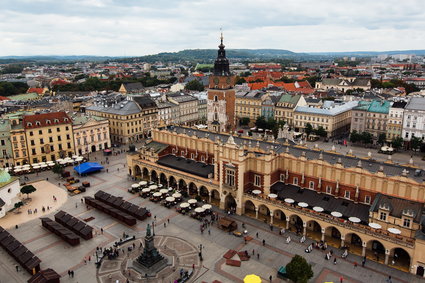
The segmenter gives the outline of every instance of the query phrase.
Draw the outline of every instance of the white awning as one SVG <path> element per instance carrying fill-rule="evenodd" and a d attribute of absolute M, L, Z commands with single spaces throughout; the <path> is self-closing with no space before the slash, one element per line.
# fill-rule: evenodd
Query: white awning
<path fill-rule="evenodd" d="M 330 213 L 332 214 L 331 215 L 335 217 L 339 217 L 337 218 L 342 217 L 342 213 L 335 211 Z"/>
<path fill-rule="evenodd" d="M 348 220 L 354 223 L 360 223 L 361 221 L 359 218 L 355 217 L 349 217 L 349 219 Z"/>
<path fill-rule="evenodd" d="M 308 204 L 304 202 L 300 202 L 299 201 L 298 206 L 303 207 L 303 208 L 308 207 Z"/>
<path fill-rule="evenodd" d="M 322 212 L 325 210 L 321 207 L 316 206 L 312 208 L 314 209 L 313 210 L 317 212 Z"/>
<path fill-rule="evenodd" d="M 287 203 L 291 204 L 295 202 L 293 199 L 289 198 L 285 198 L 284 201 Z"/>

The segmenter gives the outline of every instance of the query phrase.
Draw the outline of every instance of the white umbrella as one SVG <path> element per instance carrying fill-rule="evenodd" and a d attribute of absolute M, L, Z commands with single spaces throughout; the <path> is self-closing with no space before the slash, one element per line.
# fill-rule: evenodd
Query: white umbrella
<path fill-rule="evenodd" d="M 188 203 L 181 203 L 180 206 L 182 208 L 187 208 L 191 205 Z"/>
<path fill-rule="evenodd" d="M 77 162 L 83 161 L 83 157 L 79 157 L 74 160 Z"/>
<path fill-rule="evenodd" d="M 182 195 L 179 193 L 174 193 L 172 196 L 172 197 L 177 198 L 181 198 Z"/>
<path fill-rule="evenodd" d="M 168 191 L 173 191 L 173 189 L 174 188 L 170 187 L 169 186 Z"/>
<path fill-rule="evenodd" d="M 210 204 L 205 204 L 201 207 L 207 210 L 212 208 L 212 205 Z"/>
<path fill-rule="evenodd" d="M 7 168 L 2 169 L 6 172 L 10 172 L 8 171 L 11 169 Z"/>
<path fill-rule="evenodd" d="M 138 183 L 140 184 L 139 185 L 143 186 L 147 185 L 147 182 L 146 181 L 142 181 Z"/>
<path fill-rule="evenodd" d="M 32 166 L 36 166 L 41 164 L 40 163 L 32 163 Z"/>
<path fill-rule="evenodd" d="M 401 231 L 399 229 L 395 228 L 389 228 L 387 229 L 390 233 L 398 235 L 399 234 L 401 234 Z"/>
<path fill-rule="evenodd" d="M 73 155 L 72 158 L 74 159 L 76 159 L 80 156 L 77 155 Z"/>
<path fill-rule="evenodd" d="M 48 161 L 47 164 L 50 166 L 54 166 L 55 164 L 56 163 L 52 161 Z"/>
<path fill-rule="evenodd" d="M 377 229 L 381 229 L 382 227 L 380 224 L 376 223 L 369 223 L 368 225 L 372 228 Z"/>
<path fill-rule="evenodd" d="M 342 217 L 342 213 L 336 211 L 332 211 L 334 212 L 331 212 L 331 215 L 338 218 L 341 217 Z"/>
<path fill-rule="evenodd" d="M 257 195 L 262 193 L 261 192 L 260 190 L 259 190 L 253 190 L 252 193 Z"/>
<path fill-rule="evenodd" d="M 47 164 L 43 164 L 42 163 L 41 168 L 45 168 L 49 166 Z"/>
<path fill-rule="evenodd" d="M 32 167 L 28 164 L 26 164 L 22 166 L 24 167 L 22 168 L 28 168 Z M 43 163 L 45 164 L 44 161 Z"/>
<path fill-rule="evenodd" d="M 62 166 L 63 165 L 67 164 L 67 161 L 63 160 L 59 162 Z"/>
<path fill-rule="evenodd" d="M 314 209 L 313 210 L 317 212 L 322 212 L 325 210 L 321 207 L 316 206 L 312 208 Z"/>
<path fill-rule="evenodd" d="M 277 194 L 274 194 L 272 193 L 267 196 L 270 198 L 277 198 Z"/>
<path fill-rule="evenodd" d="M 161 189 L 159 192 L 162 194 L 164 194 L 168 193 L 168 189 Z"/>
<path fill-rule="evenodd" d="M 57 159 L 56 162 L 60 163 L 61 162 L 65 159 Z"/>
<path fill-rule="evenodd" d="M 148 187 L 152 190 L 154 190 L 158 188 L 158 186 L 156 185 L 151 185 Z"/>
<path fill-rule="evenodd" d="M 17 169 L 15 169 L 14 172 L 19 172 L 23 170 L 19 168 Z"/>
<path fill-rule="evenodd" d="M 175 198 L 173 197 L 167 197 L 165 200 L 168 202 L 174 202 L 175 200 Z"/>
<path fill-rule="evenodd" d="M 70 159 L 71 160 L 67 160 L 67 163 L 74 163 L 74 160 Z"/>
<path fill-rule="evenodd" d="M 139 184 L 132 184 L 131 187 L 134 188 L 138 188 L 139 186 Z"/>
<path fill-rule="evenodd" d="M 15 166 L 14 169 L 16 170 L 17 169 L 21 169 L 23 167 L 19 165 L 17 166 Z"/>
<path fill-rule="evenodd" d="M 161 184 L 159 184 L 158 187 L 161 188 L 164 186 Z"/>
<path fill-rule="evenodd" d="M 146 193 L 150 192 L 151 189 L 147 188 L 146 188 L 142 189 L 143 194 L 144 193 Z"/>
<path fill-rule="evenodd" d="M 197 213 L 201 213 L 205 211 L 205 209 L 201 207 L 197 207 L 194 211 Z"/>
<path fill-rule="evenodd" d="M 160 197 L 163 195 L 161 193 L 157 192 L 156 192 L 152 195 L 155 197 Z"/>
<path fill-rule="evenodd" d="M 39 165 L 33 165 L 33 169 L 40 169 L 41 166 Z"/>
<path fill-rule="evenodd" d="M 361 221 L 362 220 L 357 217 L 349 217 L 349 219 L 348 220 L 354 223 L 360 223 Z"/>
<path fill-rule="evenodd" d="M 189 199 L 187 202 L 190 204 L 196 204 L 197 202 L 197 200 L 195 199 Z"/>
<path fill-rule="evenodd" d="M 308 207 L 308 204 L 304 202 L 300 202 L 299 201 L 298 206 L 303 207 L 303 208 Z"/>
<path fill-rule="evenodd" d="M 38 164 L 41 165 L 39 166 L 46 165 L 48 164 L 46 162 L 42 162 Z"/>
<path fill-rule="evenodd" d="M 289 198 L 285 198 L 284 201 L 287 203 L 291 204 L 295 202 L 293 199 Z"/>

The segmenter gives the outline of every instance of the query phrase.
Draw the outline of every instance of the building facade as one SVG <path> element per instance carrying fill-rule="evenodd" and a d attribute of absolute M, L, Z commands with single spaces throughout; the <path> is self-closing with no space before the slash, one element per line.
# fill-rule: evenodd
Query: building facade
<path fill-rule="evenodd" d="M 65 112 L 54 112 L 52 113 L 29 115 L 23 117 L 23 126 L 25 133 L 27 144 L 29 163 L 36 163 L 40 162 L 53 161 L 60 158 L 71 157 L 74 153 L 74 140 L 72 128 L 72 121 Z"/>
<path fill-rule="evenodd" d="M 235 82 L 235 77 L 230 73 L 229 62 L 226 56 L 223 41 L 223 36 L 221 36 L 221 43 L 219 46 L 218 55 L 214 65 L 214 74 L 209 77 L 209 84 L 207 104 L 207 124 L 209 129 L 218 132 L 232 131 L 236 128 L 235 113 L 235 96 L 236 96 L 234 88 Z"/>
<path fill-rule="evenodd" d="M 286 144 L 276 144 L 259 140 L 239 138 L 236 143 L 233 136 L 211 132 L 199 131 L 194 128 L 168 127 L 153 131 L 153 141 L 143 146 L 140 151 L 127 156 L 128 173 L 136 178 L 155 181 L 187 193 L 193 197 L 198 195 L 205 200 L 226 210 L 234 210 L 238 214 L 244 214 L 279 227 L 298 232 L 317 241 L 321 240 L 336 248 L 349 247 L 349 252 L 386 264 L 395 262 L 396 267 L 405 271 L 420 274 L 425 266 L 425 256 L 422 252 L 425 247 L 425 230 L 421 218 L 424 204 L 425 188 L 423 177 L 415 175 L 414 164 L 399 165 L 388 162 L 379 162 L 372 159 L 363 159 Z M 342 213 L 342 218 L 334 216 L 330 211 Z M 301 206 L 300 202 L 307 202 L 306 208 Z M 272 197 L 271 193 L 278 195 Z"/>
<path fill-rule="evenodd" d="M 94 116 L 78 115 L 80 116 L 73 117 L 72 122 L 74 137 L 75 150 L 75 154 L 80 155 L 103 150 L 111 147 L 110 135 L 109 126 L 109 121 L 105 118 Z"/>
<path fill-rule="evenodd" d="M 171 94 L 167 95 L 167 100 L 179 106 L 179 116 L 176 122 L 182 125 L 189 125 L 187 126 L 193 125 L 197 123 L 199 118 L 198 110 L 198 106 L 199 102 L 197 98 L 190 95 L 183 95 L 179 93 Z"/>
<path fill-rule="evenodd" d="M 13 156 L 11 138 L 11 128 L 10 121 L 6 119 L 1 119 L 0 122 L 0 164 L 1 168 L 10 167 L 13 163 Z"/>
<path fill-rule="evenodd" d="M 408 102 L 405 107 L 403 118 L 403 123 L 402 136 L 405 141 L 410 141 L 411 137 L 416 137 L 424 140 L 425 136 L 425 97 L 412 97 Z"/>
<path fill-rule="evenodd" d="M 143 139 L 150 135 L 151 129 L 158 127 L 158 109 L 156 103 L 148 96 L 131 96 L 129 99 L 113 105 L 108 106 L 98 105 L 94 105 L 86 108 L 86 113 L 93 116 L 103 117 L 109 120 L 111 142 L 115 144 L 125 144 L 135 142 Z"/>
<path fill-rule="evenodd" d="M 407 102 L 403 101 L 397 101 L 392 104 L 389 110 L 388 120 L 387 125 L 387 141 L 391 141 L 396 138 L 402 138 L 403 122 L 404 107 L 406 106 Z"/>
<path fill-rule="evenodd" d="M 299 95 L 283 94 L 280 98 L 278 102 L 276 103 L 275 112 L 275 119 L 279 121 L 285 121 L 285 122 L 288 126 L 293 127 L 294 125 L 294 110 L 299 106 L 307 106 L 306 100 L 303 96 Z"/>
<path fill-rule="evenodd" d="M 316 89 L 327 90 L 331 89 L 340 91 L 345 92 L 348 90 L 353 90 L 358 89 L 369 90 L 371 87 L 371 83 L 369 79 L 365 79 L 352 77 L 343 77 L 339 78 L 326 78 L 321 81 L 316 82 L 316 86 L 315 87 Z"/>
<path fill-rule="evenodd" d="M 359 103 L 356 101 L 351 101 L 341 105 L 334 105 L 332 101 L 326 101 L 322 108 L 317 108 L 305 106 L 300 106 L 295 109 L 294 114 L 294 126 L 296 131 L 303 131 L 308 123 L 312 125 L 313 129 L 318 129 L 321 125 L 326 131 L 328 137 L 336 137 L 345 134 L 350 130 L 351 118 L 351 110 Z"/>
<path fill-rule="evenodd" d="M 250 119 L 251 124 L 255 122 L 258 117 L 262 115 L 262 104 L 263 98 L 266 94 L 260 91 L 251 91 L 247 92 L 237 92 L 236 97 L 235 104 L 236 102 L 235 113 L 237 119 L 246 118 Z"/>
<path fill-rule="evenodd" d="M 0 218 L 4 217 L 9 210 L 14 209 L 14 204 L 20 201 L 19 197 L 20 193 L 20 187 L 19 178 L 15 177 L 11 177 L 6 171 L 0 169 Z"/>

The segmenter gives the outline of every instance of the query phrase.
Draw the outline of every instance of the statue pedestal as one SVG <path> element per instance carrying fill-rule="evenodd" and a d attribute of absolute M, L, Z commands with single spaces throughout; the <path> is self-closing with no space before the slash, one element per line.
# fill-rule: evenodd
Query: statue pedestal
<path fill-rule="evenodd" d="M 141 274 L 142 278 L 146 276 L 147 274 L 147 277 L 156 277 L 157 273 L 165 268 L 165 267 L 173 265 L 173 259 L 172 257 L 168 258 L 167 256 L 164 256 L 164 258 L 149 267 L 145 266 L 137 261 L 138 260 L 128 261 L 127 265 L 127 269 L 132 269 Z"/>

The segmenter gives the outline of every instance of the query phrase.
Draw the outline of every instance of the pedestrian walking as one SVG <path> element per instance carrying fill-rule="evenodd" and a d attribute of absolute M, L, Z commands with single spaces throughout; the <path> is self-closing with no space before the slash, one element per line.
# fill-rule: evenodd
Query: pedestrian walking
<path fill-rule="evenodd" d="M 259 235 L 258 232 L 256 232 L 256 236 L 258 239 Z"/>
<path fill-rule="evenodd" d="M 211 235 L 211 232 L 209 228 L 208 230 L 208 234 Z"/>
<path fill-rule="evenodd" d="M 344 280 L 343 276 L 340 276 L 340 283 L 343 283 L 343 279 Z"/>
<path fill-rule="evenodd" d="M 265 245 L 265 240 L 263 238 L 262 243 L 264 247 Z"/>
<path fill-rule="evenodd" d="M 17 265 L 14 267 L 16 268 L 16 272 L 19 272 L 19 266 Z"/>
<path fill-rule="evenodd" d="M 260 257 L 259 253 L 257 253 L 257 254 L 257 258 L 259 261 Z"/>
<path fill-rule="evenodd" d="M 71 274 L 71 271 L 69 269 L 68 271 L 68 275 L 70 278 Z"/>
<path fill-rule="evenodd" d="M 334 263 L 335 266 L 337 264 L 337 260 L 335 256 L 333 263 Z"/>
<path fill-rule="evenodd" d="M 357 266 L 357 262 L 354 262 L 354 268 L 358 267 Z"/>
<path fill-rule="evenodd" d="M 101 229 L 101 233 L 102 235 L 104 231 L 102 227 Z"/>
<path fill-rule="evenodd" d="M 272 275 L 270 275 L 269 278 L 270 282 L 272 282 Z"/>
<path fill-rule="evenodd" d="M 170 222 L 170 219 L 168 217 L 167 221 L 169 225 Z"/>
<path fill-rule="evenodd" d="M 362 267 L 364 267 L 366 262 L 366 257 L 365 255 L 362 261 Z"/>
<path fill-rule="evenodd" d="M 252 253 L 253 256 L 255 254 L 255 250 L 253 248 Z"/>
<path fill-rule="evenodd" d="M 388 283 L 392 283 L 392 279 L 391 274 L 386 281 Z"/>
<path fill-rule="evenodd" d="M 166 228 L 166 222 L 164 222 L 164 228 Z"/>
<path fill-rule="evenodd" d="M 192 269 L 194 270 L 195 269 L 195 265 L 193 263 L 192 265 Z"/>

